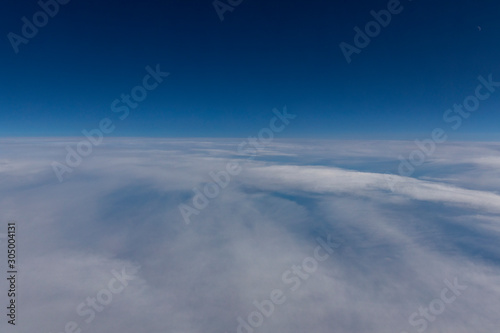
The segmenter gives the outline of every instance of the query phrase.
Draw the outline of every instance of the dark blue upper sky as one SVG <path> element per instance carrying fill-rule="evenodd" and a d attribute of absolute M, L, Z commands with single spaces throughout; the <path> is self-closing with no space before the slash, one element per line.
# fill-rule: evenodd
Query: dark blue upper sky
<path fill-rule="evenodd" d="M 479 74 L 500 81 L 500 3 L 496 1 L 463 0 L 459 1 L 401 0 L 402 12 L 393 15 L 390 23 L 348 64 L 338 44 L 342 42 L 353 44 L 355 26 L 362 28 L 373 19 L 369 11 L 387 9 L 388 1 L 319 0 L 285 1 L 244 0 L 220 20 L 211 0 L 202 1 L 174 0 L 157 1 L 73 0 L 59 8 L 59 12 L 15 53 L 7 35 L 11 32 L 22 36 L 23 15 L 33 22 L 33 14 L 41 10 L 36 0 L 5 0 L 1 15 L 2 41 L 2 75 L 0 79 L 0 136 L 80 136 L 82 130 L 96 128 L 102 118 L 111 117 L 116 128 L 112 136 L 216 137 L 243 137 L 256 134 L 273 116 L 271 109 L 286 106 L 290 112 L 299 115 L 279 136 L 296 137 L 413 139 L 427 136 L 436 127 L 443 127 L 453 139 L 498 140 L 500 89 L 480 104 L 479 109 L 463 122 L 456 131 L 443 118 L 444 111 L 475 92 Z M 110 108 L 111 103 L 140 83 L 147 73 L 144 67 L 157 65 L 170 75 L 122 120 Z"/>

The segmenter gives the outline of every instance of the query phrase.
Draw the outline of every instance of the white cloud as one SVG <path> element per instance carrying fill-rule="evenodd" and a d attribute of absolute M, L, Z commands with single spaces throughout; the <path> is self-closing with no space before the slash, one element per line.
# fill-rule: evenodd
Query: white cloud
<path fill-rule="evenodd" d="M 81 164 L 66 181 L 60 184 L 50 168 L 50 161 L 64 157 L 65 139 L 11 139 L 1 144 L 0 166 L 1 192 L 0 210 L 3 220 L 17 219 L 20 273 L 19 332 L 62 332 L 67 320 L 81 320 L 74 310 L 87 296 L 94 296 L 112 277 L 111 270 L 127 266 L 142 265 L 137 279 L 89 324 L 83 325 L 84 331 L 131 332 L 236 332 L 238 316 L 246 316 L 254 310 L 253 300 L 263 301 L 275 287 L 287 291 L 287 299 L 256 332 L 414 332 L 408 321 L 409 315 L 440 295 L 444 279 L 453 280 L 456 276 L 469 288 L 429 326 L 426 332 L 494 332 L 498 326 L 500 252 L 496 247 L 499 234 L 500 197 L 491 184 L 498 181 L 497 160 L 498 144 L 442 144 L 434 155 L 411 178 L 396 176 L 397 185 L 391 190 L 384 173 L 398 168 L 397 155 L 414 149 L 411 142 L 277 141 L 252 162 L 240 157 L 243 171 L 186 227 L 176 206 L 191 199 L 193 187 L 211 181 L 208 172 L 222 170 L 229 159 L 238 158 L 236 140 L 109 139 Z M 329 234 L 342 241 L 341 247 L 294 293 L 283 282 L 280 274 L 312 254 L 317 238 Z"/>

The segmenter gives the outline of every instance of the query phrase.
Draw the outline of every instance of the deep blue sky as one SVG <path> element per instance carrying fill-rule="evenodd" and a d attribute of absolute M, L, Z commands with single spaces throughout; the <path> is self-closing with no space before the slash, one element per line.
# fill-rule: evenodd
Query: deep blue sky
<path fill-rule="evenodd" d="M 341 41 L 353 44 L 354 26 L 364 27 L 371 19 L 370 11 L 387 8 L 387 1 L 319 0 L 287 1 L 245 0 L 220 22 L 211 0 L 195 1 L 182 0 L 174 1 L 73 0 L 61 7 L 58 14 L 15 54 L 7 37 L 8 32 L 20 33 L 23 15 L 30 19 L 40 8 L 35 0 L 6 0 L 0 15 L 3 38 L 1 45 L 2 73 L 0 80 L 0 136 L 80 136 L 82 129 L 97 128 L 100 118 L 111 117 L 117 127 L 112 136 L 214 137 L 244 137 L 255 134 L 270 121 L 272 108 L 287 105 L 289 112 L 299 115 L 280 137 L 377 138 L 413 139 L 427 136 L 434 127 L 444 127 L 454 139 L 496 140 L 500 120 L 500 90 L 482 103 L 480 109 L 454 131 L 442 119 L 444 111 L 473 92 L 478 83 L 477 75 L 491 75 L 500 82 L 500 3 L 496 1 L 462 0 L 458 1 L 402 0 L 404 8 L 380 34 L 348 64 L 339 48 Z M 147 65 L 156 66 L 172 74 L 122 121 L 110 109 L 111 102 L 141 82 Z"/>

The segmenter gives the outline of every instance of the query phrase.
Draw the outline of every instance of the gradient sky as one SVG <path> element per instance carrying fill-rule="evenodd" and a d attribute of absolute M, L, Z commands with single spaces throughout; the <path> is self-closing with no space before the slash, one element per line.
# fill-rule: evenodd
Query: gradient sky
<path fill-rule="evenodd" d="M 347 63 L 339 47 L 340 42 L 353 43 L 355 25 L 362 27 L 371 20 L 370 11 L 385 9 L 388 1 L 329 1 L 323 0 L 283 1 L 245 0 L 231 12 L 226 12 L 224 21 L 220 21 L 211 1 L 165 1 L 71 0 L 26 44 L 19 45 L 19 54 L 15 53 L 7 37 L 8 32 L 20 33 L 23 15 L 30 19 L 40 8 L 36 1 L 6 0 L 4 4 L 0 21 L 4 37 L 1 45 L 2 73 L 0 80 L 0 136 L 81 136 L 81 130 L 95 128 L 103 117 L 111 117 L 117 128 L 110 136 L 207 137 L 244 137 L 255 134 L 270 121 L 272 108 L 286 106 L 298 118 L 281 135 L 285 137 L 360 138 L 413 139 L 427 137 L 436 126 L 448 130 L 451 139 L 498 140 L 500 91 L 493 95 L 455 132 L 442 119 L 444 111 L 473 92 L 478 83 L 477 77 L 491 75 L 500 82 L 500 38 L 499 2 L 470 0 L 455 1 L 405 0 L 401 2 L 403 9 L 360 54 L 354 54 L 351 63 Z M 122 121 L 110 109 L 111 102 L 141 82 L 147 66 L 157 65 L 171 75 Z"/>

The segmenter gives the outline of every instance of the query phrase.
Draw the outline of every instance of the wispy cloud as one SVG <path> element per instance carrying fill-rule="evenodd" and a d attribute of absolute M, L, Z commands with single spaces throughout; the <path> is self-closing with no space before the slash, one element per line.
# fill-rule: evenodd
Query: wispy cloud
<path fill-rule="evenodd" d="M 429 324 L 425 332 L 494 332 L 498 326 L 500 251 L 495 245 L 499 236 L 500 195 L 490 186 L 498 175 L 495 157 L 500 147 L 495 144 L 443 144 L 414 177 L 401 177 L 392 192 L 384 173 L 411 144 L 406 142 L 300 141 L 277 141 L 268 150 L 274 154 L 260 155 L 250 162 L 234 153 L 240 140 L 216 140 L 109 139 L 76 169 L 71 178 L 61 184 L 54 178 L 50 163 L 69 140 L 10 139 L 1 145 L 0 168 L 2 220 L 17 220 L 20 273 L 19 332 L 60 332 L 69 321 L 85 322 L 75 311 L 78 305 L 107 286 L 115 270 L 140 266 L 135 279 L 89 324 L 82 324 L 87 331 L 130 332 L 236 332 L 239 318 L 255 311 L 254 301 L 269 299 L 271 290 L 284 289 L 282 274 L 313 254 L 319 237 L 330 235 L 342 241 L 342 246 L 293 292 L 255 332 L 418 332 L 408 319 L 420 307 L 427 307 L 456 276 L 468 289 Z M 209 172 L 221 168 L 231 159 L 240 159 L 245 166 L 240 175 L 204 210 L 202 219 L 189 225 L 184 224 L 177 207 L 191 196 L 191 189 L 204 183 Z"/>

